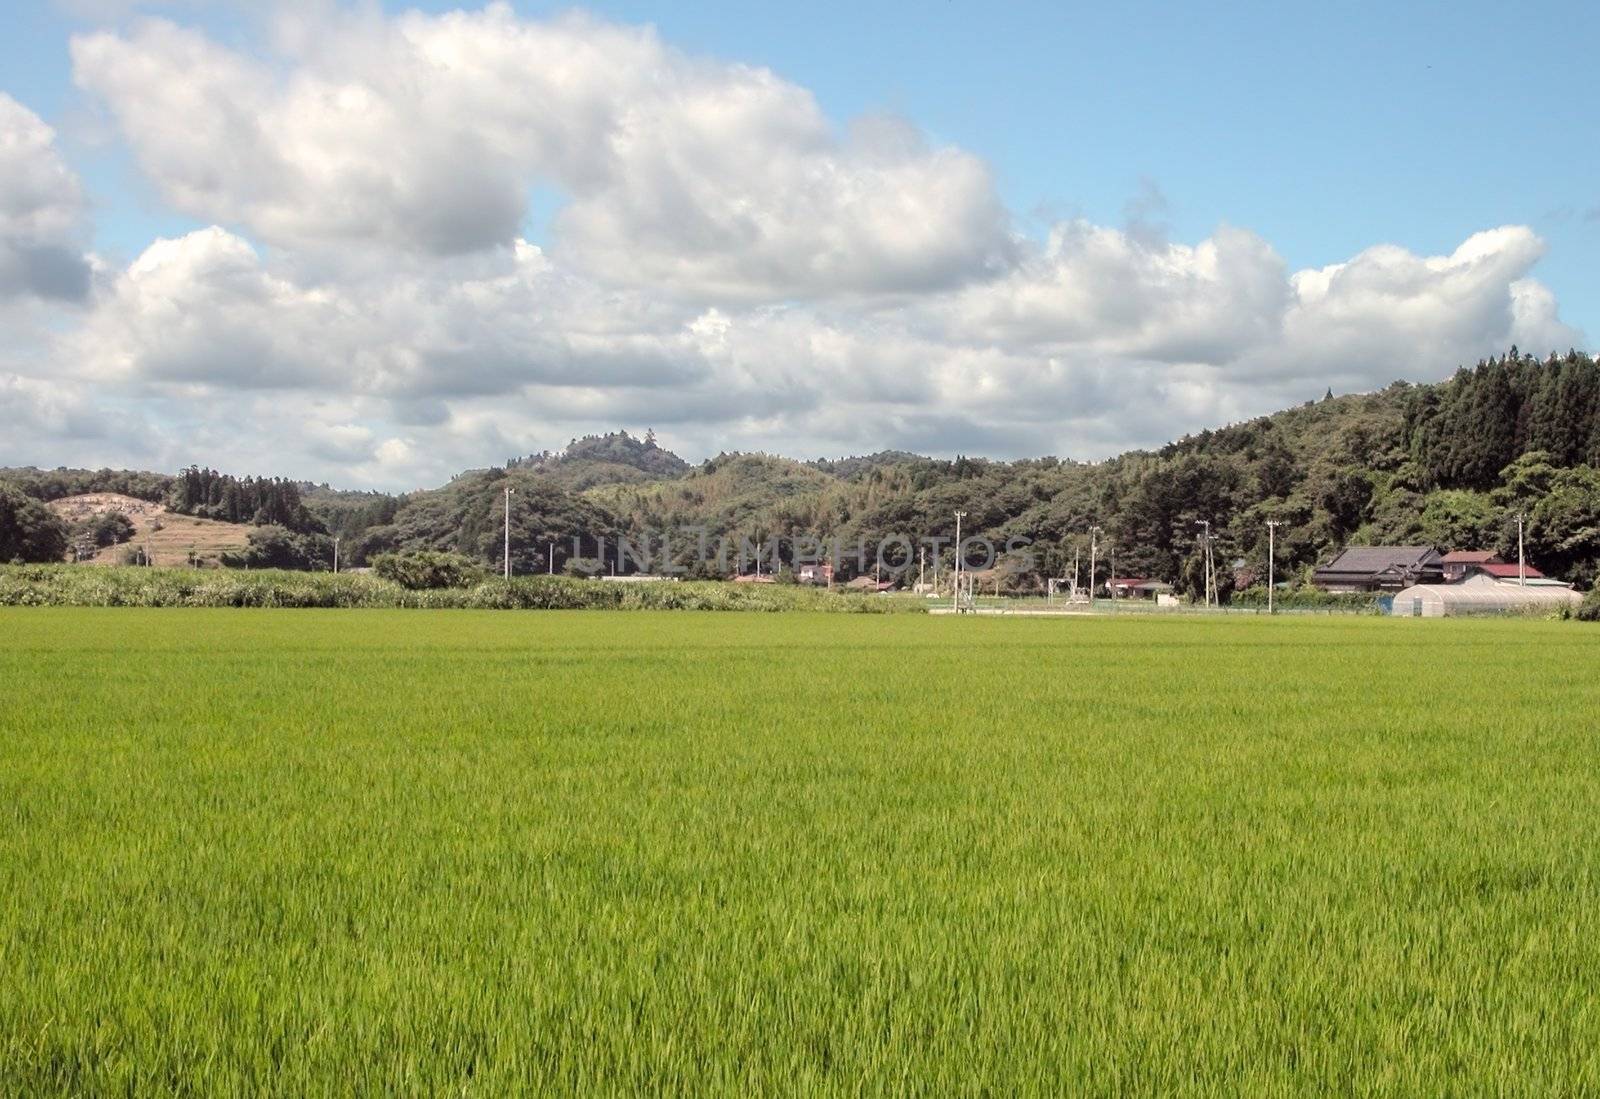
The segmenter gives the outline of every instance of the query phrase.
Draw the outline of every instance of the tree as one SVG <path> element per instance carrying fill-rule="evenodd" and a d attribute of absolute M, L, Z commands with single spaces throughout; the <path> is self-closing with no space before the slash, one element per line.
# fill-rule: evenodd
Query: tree
<path fill-rule="evenodd" d="M 466 587 L 484 580 L 488 573 L 479 563 L 463 555 L 443 551 L 416 550 L 399 553 L 380 554 L 373 559 L 372 566 L 377 575 L 413 590 Z"/>
<path fill-rule="evenodd" d="M 64 558 L 68 545 L 68 532 L 65 524 L 45 505 L 25 495 L 18 489 L 7 483 L 0 483 L 0 562 L 26 563 L 59 561 Z"/>

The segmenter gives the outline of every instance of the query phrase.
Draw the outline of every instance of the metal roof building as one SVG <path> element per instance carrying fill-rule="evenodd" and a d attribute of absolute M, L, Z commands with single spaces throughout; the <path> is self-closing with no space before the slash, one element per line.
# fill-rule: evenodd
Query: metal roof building
<path fill-rule="evenodd" d="M 1566 585 L 1547 580 L 1531 581 L 1526 585 L 1479 575 L 1457 583 L 1413 585 L 1394 595 L 1391 612 L 1395 616 L 1437 617 L 1479 615 L 1546 613 L 1568 606 L 1575 607 L 1582 602 L 1582 597 Z"/>

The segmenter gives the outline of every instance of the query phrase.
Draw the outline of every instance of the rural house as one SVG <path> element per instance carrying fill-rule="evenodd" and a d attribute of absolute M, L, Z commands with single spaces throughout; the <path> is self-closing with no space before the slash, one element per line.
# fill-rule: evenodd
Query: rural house
<path fill-rule="evenodd" d="M 1174 587 L 1163 582 L 1141 577 L 1111 578 L 1105 584 L 1107 591 L 1114 597 L 1120 599 L 1155 599 L 1159 594 L 1172 592 Z"/>
<path fill-rule="evenodd" d="M 803 563 L 797 565 L 795 569 L 795 577 L 798 583 L 813 585 L 831 586 L 833 579 L 833 566 L 829 563 Z"/>
<path fill-rule="evenodd" d="M 1433 548 L 1425 546 L 1358 546 L 1345 549 L 1330 562 L 1314 570 L 1312 581 L 1316 587 L 1328 592 L 1396 592 L 1416 584 L 1438 583 L 1443 581 L 1442 557 Z"/>
<path fill-rule="evenodd" d="M 1492 551 L 1466 550 L 1454 550 L 1445 554 L 1441 560 L 1444 581 L 1451 582 L 1462 580 L 1472 571 L 1472 566 L 1502 563 L 1502 559 Z"/>

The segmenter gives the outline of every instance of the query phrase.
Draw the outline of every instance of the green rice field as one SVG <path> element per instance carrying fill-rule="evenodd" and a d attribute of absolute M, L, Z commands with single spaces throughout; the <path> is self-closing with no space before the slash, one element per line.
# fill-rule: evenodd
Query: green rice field
<path fill-rule="evenodd" d="M 957 619 L 911 615 L 0 608 L 0 1094 L 377 1095 L 631 1094 L 730 1095 L 1421 1094 L 1594 1095 L 1600 1086 L 1600 636 L 1578 623 L 1377 619 Z"/>

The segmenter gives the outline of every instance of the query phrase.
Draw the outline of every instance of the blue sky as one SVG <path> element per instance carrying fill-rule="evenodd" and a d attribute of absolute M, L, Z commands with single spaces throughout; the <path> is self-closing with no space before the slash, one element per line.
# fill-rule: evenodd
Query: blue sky
<path fill-rule="evenodd" d="M 1058 4 L 608 4 L 581 7 L 599 28 L 653 26 L 672 72 L 708 65 L 736 84 L 740 65 L 770 68 L 788 89 L 811 94 L 839 135 L 863 116 L 896 115 L 915 127 L 928 147 L 959 152 L 953 169 L 910 160 L 911 191 L 884 197 L 885 209 L 957 210 L 947 232 L 974 238 L 955 259 L 923 239 L 950 271 L 918 281 L 853 266 L 815 282 L 823 256 L 767 256 L 758 269 L 771 283 L 744 294 L 753 274 L 676 237 L 654 263 L 617 259 L 619 249 L 670 230 L 639 213 L 657 195 L 694 195 L 723 165 L 716 149 L 679 147 L 687 176 L 655 183 L 639 164 L 616 181 L 638 192 L 618 214 L 613 185 L 570 210 L 574 176 L 530 160 L 509 183 L 524 189 L 519 233 L 542 247 L 565 281 L 663 315 L 662 346 L 716 330 L 719 352 L 787 358 L 818 330 L 881 347 L 886 290 L 904 310 L 891 324 L 903 353 L 833 366 L 898 378 L 902 363 L 936 359 L 931 374 L 1022 399 L 1049 379 L 1066 379 L 1080 410 L 1071 428 L 1005 422 L 905 397 L 886 379 L 872 391 L 884 406 L 867 424 L 844 424 L 841 411 L 688 402 L 664 413 L 665 436 L 691 451 L 775 437 L 770 449 L 891 444 L 936 451 L 1002 441 L 1088 456 L 1258 410 L 1308 391 L 1378 384 L 1396 374 L 1426 381 L 1512 337 L 1582 342 L 1600 330 L 1600 129 L 1582 47 L 1600 40 L 1600 16 L 1592 5 L 1249 5 L 1213 13 L 1182 4 L 1075 7 Z M 110 271 L 122 270 L 158 237 L 184 238 L 188 264 L 201 247 L 254 249 L 259 277 L 309 290 L 357 226 L 305 226 L 243 194 L 250 182 L 183 179 L 182 133 L 161 135 L 138 112 L 186 81 L 181 68 L 147 90 L 103 70 L 75 88 L 69 38 L 104 31 L 133 51 L 154 49 L 126 4 L 81 0 L 76 5 L 19 7 L 0 46 L 0 88 L 54 129 L 58 156 L 81 181 L 90 244 Z M 426 416 L 413 389 L 396 399 L 392 373 L 327 412 L 330 432 L 370 443 L 362 478 L 421 475 L 381 465 L 376 449 L 441 451 L 411 421 L 476 423 L 468 399 L 500 384 L 545 413 L 497 428 L 497 443 L 531 450 L 572 429 L 612 427 L 652 406 L 634 393 L 651 350 L 608 388 L 580 394 L 543 352 L 450 387 L 429 382 Z M 282 54 L 260 9 L 178 3 L 149 9 L 203 38 L 207 49 L 333 80 L 341 62 Z M 140 384 L 119 394 L 161 431 L 194 435 L 193 371 L 184 397 L 160 371 L 135 369 Z M 1110 372 L 1140 371 L 1167 401 L 1166 413 L 1143 425 L 1134 409 L 1082 408 Z M 474 285 L 456 259 L 418 260 L 415 242 L 376 241 L 438 283 L 422 297 Z M 1346 279 L 1348 296 L 1322 310 L 1294 272 L 1342 264 L 1361 274 L 1365 256 L 1372 271 Z M 126 363 L 135 320 L 97 312 L 81 324 L 107 358 Z M 789 248 L 807 239 L 789 195 L 763 215 Z M 1468 247 L 1473 285 L 1440 271 L 1464 241 L 1505 226 L 1527 227 Z M 371 265 L 336 276 L 353 303 L 398 293 L 369 279 Z M 515 26 L 544 27 L 575 10 L 571 5 L 518 3 Z M 1303 346 L 1325 338 L 1366 364 L 1337 370 Z M 997 198 L 1013 248 L 983 227 L 985 188 Z M 756 209 L 771 196 L 756 185 L 725 197 L 734 211 Z M 285 364 L 255 363 L 250 384 L 288 385 Z M 473 363 L 506 354 L 494 339 L 455 349 Z M 510 238 L 490 224 L 482 255 L 509 256 Z M 1377 295 L 1389 303 L 1375 325 L 1354 315 Z M 639 334 L 620 320 L 606 333 L 637 351 Z M 52 333 L 80 322 L 34 313 L 29 321 Z M 574 333 L 544 328 L 526 334 L 571 348 Z M 1038 317 L 1011 317 L 1021 299 L 1044 302 Z M 218 341 L 254 347 L 251 335 L 228 329 Z M 1162 317 L 1206 317 L 1157 334 Z M 530 53 L 530 74 L 562 58 Z M 706 372 L 707 393 L 738 388 Z M 18 380 L 49 373 L 14 362 Z M 856 279 L 848 298 L 826 281 Z M 296 138 L 290 121 L 266 145 Z M 818 170 L 837 173 L 843 145 Z M 456 5 L 414 5 L 441 18 Z"/>
<path fill-rule="evenodd" d="M 604 3 L 578 6 L 623 22 L 654 24 L 667 40 L 691 52 L 767 66 L 812 90 L 834 119 L 885 109 L 907 115 L 933 135 L 985 156 L 1009 205 L 1033 228 L 1065 213 L 1117 224 L 1150 185 L 1166 200 L 1160 216 L 1178 239 L 1196 239 L 1222 221 L 1260 231 L 1294 267 L 1329 264 L 1381 239 L 1429 254 L 1446 250 L 1480 227 L 1510 223 L 1530 225 L 1550 246 L 1537 271 L 1562 301 L 1565 318 L 1588 333 L 1600 332 L 1600 116 L 1588 94 L 1584 43 L 1600 43 L 1600 6 L 1589 4 L 1246 4 L 1210 12 L 1185 3 L 1122 5 L 819 2 L 797 5 Z M 54 122 L 75 106 L 66 41 L 72 32 L 103 23 L 50 5 L 19 4 L 0 46 L 1 86 Z M 82 150 L 107 215 L 98 226 L 104 242 L 126 249 L 194 222 L 163 211 L 116 151 Z M 236 39 L 243 34 L 236 16 L 157 6 Z M 571 4 L 519 3 L 516 9 L 538 17 L 574 10 Z M 423 2 L 389 7 L 444 11 L 459 5 Z"/>

